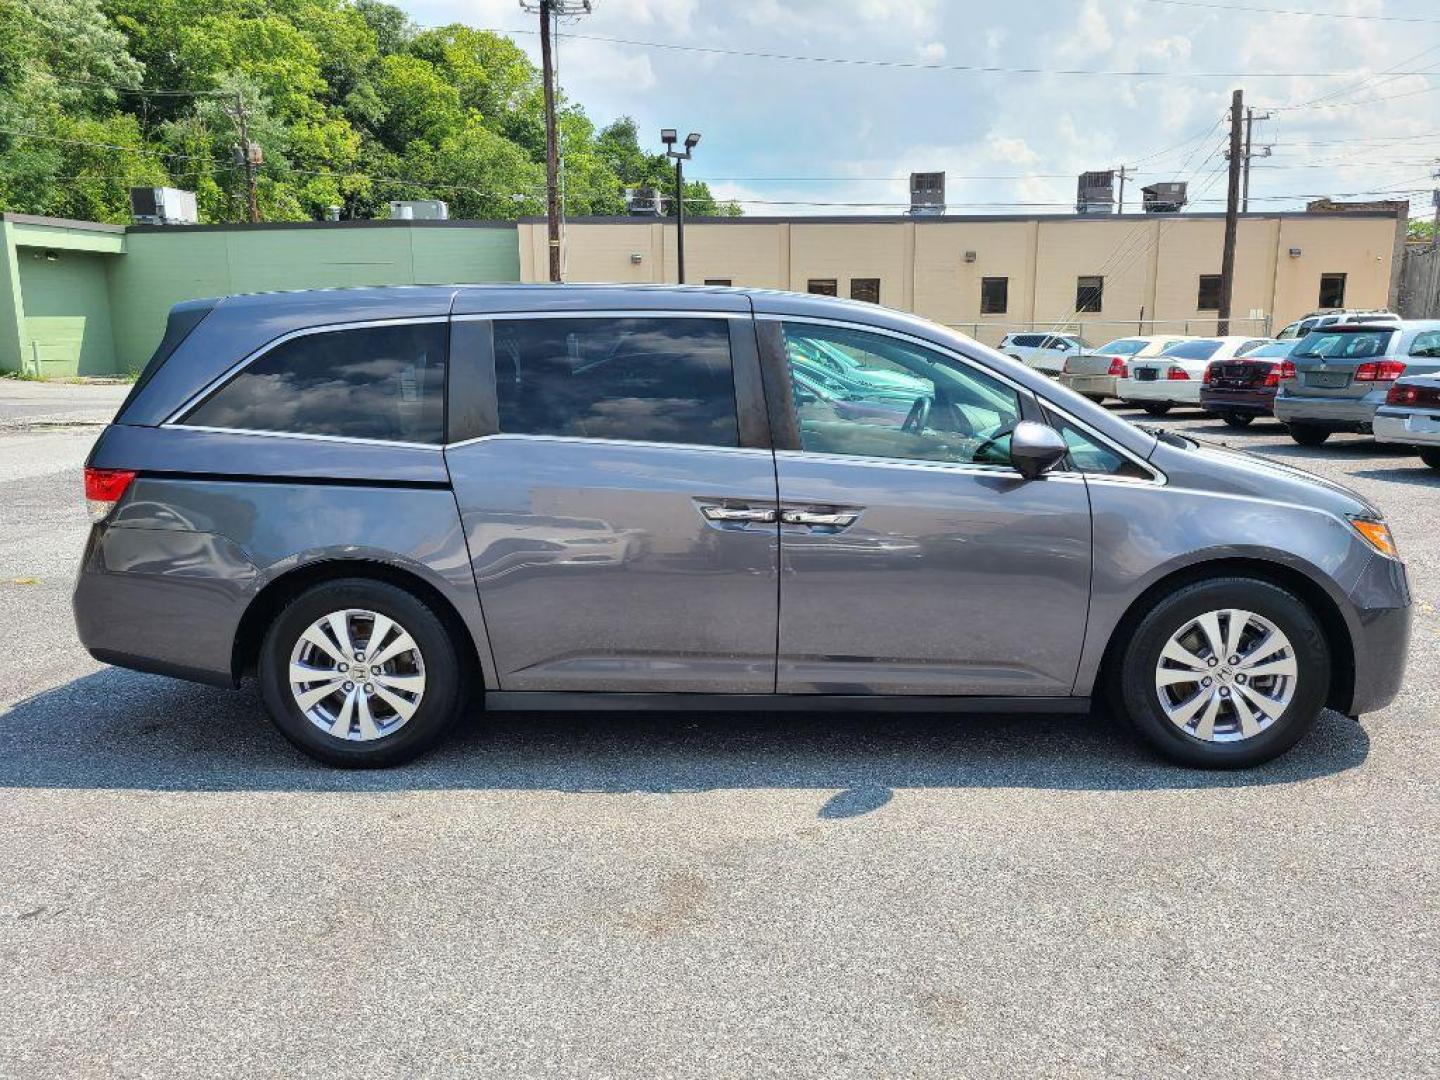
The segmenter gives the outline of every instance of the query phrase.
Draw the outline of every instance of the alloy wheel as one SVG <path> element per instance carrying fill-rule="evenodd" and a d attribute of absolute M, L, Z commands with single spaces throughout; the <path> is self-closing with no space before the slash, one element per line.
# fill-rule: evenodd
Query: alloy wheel
<path fill-rule="evenodd" d="M 1272 725 L 1285 711 L 1295 696 L 1298 676 L 1296 653 L 1289 639 L 1273 622 L 1255 613 L 1237 609 L 1223 609 L 1205 613 L 1187 621 L 1167 640 L 1155 670 L 1155 689 L 1168 721 L 1188 734 L 1209 743 L 1237 742 L 1256 736 Z"/>
<path fill-rule="evenodd" d="M 354 741 L 373 741 L 394 734 L 415 714 L 424 696 L 426 682 L 424 663 L 419 647 L 405 628 L 382 613 L 363 609 L 345 609 L 329 613 L 313 622 L 298 638 L 290 656 L 288 684 L 296 706 L 310 722 L 333 737 Z"/>

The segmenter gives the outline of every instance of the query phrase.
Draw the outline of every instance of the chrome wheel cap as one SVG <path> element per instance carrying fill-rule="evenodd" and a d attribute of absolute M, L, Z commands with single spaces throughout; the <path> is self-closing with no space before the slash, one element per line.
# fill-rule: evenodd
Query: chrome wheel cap
<path fill-rule="evenodd" d="M 1292 643 L 1276 625 L 1258 614 L 1236 609 L 1221 609 L 1193 618 L 1171 636 L 1162 652 L 1155 673 L 1156 693 L 1168 719 L 1185 733 L 1205 741 L 1218 743 L 1243 741 L 1261 733 L 1283 714 L 1296 693 L 1298 668 Z"/>
<path fill-rule="evenodd" d="M 425 689 L 425 669 L 420 649 L 406 629 L 383 614 L 363 609 L 346 609 L 330 613 L 311 624 L 298 639 L 291 654 L 288 681 L 295 704 L 314 725 L 334 737 L 355 741 L 373 741 L 394 734 L 412 717 L 422 701 Z"/>

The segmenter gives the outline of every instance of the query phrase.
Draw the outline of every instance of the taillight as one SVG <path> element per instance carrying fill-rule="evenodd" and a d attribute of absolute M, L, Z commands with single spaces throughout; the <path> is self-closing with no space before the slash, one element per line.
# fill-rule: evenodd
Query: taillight
<path fill-rule="evenodd" d="M 1280 364 L 1272 364 L 1264 377 L 1263 387 L 1278 387 L 1284 372 L 1285 363 Z"/>
<path fill-rule="evenodd" d="M 1166 379 L 1170 381 L 1190 381 L 1190 376 L 1183 368 L 1176 366 L 1171 366 L 1167 371 Z"/>
<path fill-rule="evenodd" d="M 91 521 L 96 522 L 103 520 L 114 508 L 136 476 L 135 471 L 125 470 L 101 469 L 86 467 L 84 471 L 84 485 L 87 508 Z"/>
<path fill-rule="evenodd" d="M 1121 356 L 1112 357 L 1108 371 L 1108 375 L 1120 378 L 1128 378 L 1129 374 L 1127 364 Z"/>
<path fill-rule="evenodd" d="M 1381 360 L 1362 363 L 1357 369 L 1354 377 L 1356 382 L 1387 381 L 1394 381 L 1404 374 L 1405 366 L 1403 362 L 1395 360 Z"/>
<path fill-rule="evenodd" d="M 1285 360 L 1280 363 L 1278 371 L 1278 377 L 1280 380 L 1297 378 L 1297 370 L 1295 364 L 1290 360 Z"/>
<path fill-rule="evenodd" d="M 1207 364 L 1203 374 L 1202 383 L 1207 386 L 1211 385 L 1214 374 L 1214 364 Z"/>
<path fill-rule="evenodd" d="M 1440 388 L 1415 385 L 1408 385 L 1397 383 L 1390 388 L 1385 401 L 1390 405 L 1398 405 L 1440 408 Z"/>

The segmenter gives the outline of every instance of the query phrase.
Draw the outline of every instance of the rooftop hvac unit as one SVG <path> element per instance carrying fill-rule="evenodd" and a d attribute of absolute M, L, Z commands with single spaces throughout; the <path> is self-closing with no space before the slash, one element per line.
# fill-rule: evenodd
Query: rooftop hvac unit
<path fill-rule="evenodd" d="M 401 200 L 389 202 L 390 218 L 402 220 L 448 220 L 448 205 L 442 200 Z"/>
<path fill-rule="evenodd" d="M 1145 213 L 1179 213 L 1187 203 L 1187 182 L 1162 182 L 1142 187 L 1143 209 Z"/>
<path fill-rule="evenodd" d="M 166 187 L 133 187 L 130 192 L 130 197 L 133 220 L 139 224 L 162 225 L 182 225 L 199 223 L 195 192 Z"/>
<path fill-rule="evenodd" d="M 1082 173 L 1079 178 L 1077 190 L 1076 213 L 1081 214 L 1109 214 L 1114 212 L 1114 171 L 1097 171 Z"/>
<path fill-rule="evenodd" d="M 628 187 L 623 190 L 627 214 L 633 216 L 662 216 L 664 212 L 663 198 L 654 187 Z"/>
<path fill-rule="evenodd" d="M 911 215 L 934 215 L 943 214 L 945 210 L 945 172 L 912 172 L 910 176 Z"/>

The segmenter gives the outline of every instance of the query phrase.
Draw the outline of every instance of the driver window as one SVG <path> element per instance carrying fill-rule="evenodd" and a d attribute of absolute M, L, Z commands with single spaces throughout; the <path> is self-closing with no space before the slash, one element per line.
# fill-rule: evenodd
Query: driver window
<path fill-rule="evenodd" d="M 802 449 L 809 452 L 940 462 L 1008 465 L 1009 433 L 1022 417 L 1017 393 L 995 379 L 929 349 L 880 334 L 812 324 L 785 323 L 784 330 Z"/>

